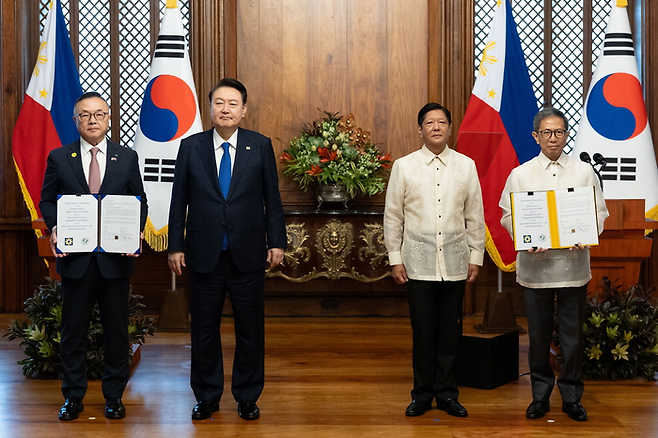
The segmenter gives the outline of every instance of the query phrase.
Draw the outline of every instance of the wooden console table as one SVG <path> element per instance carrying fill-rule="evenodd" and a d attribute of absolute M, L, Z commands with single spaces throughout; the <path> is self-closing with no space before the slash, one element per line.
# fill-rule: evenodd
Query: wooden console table
<path fill-rule="evenodd" d="M 346 278 L 366 283 L 374 282 L 390 276 L 387 253 L 384 245 L 383 228 L 383 212 L 379 210 L 295 210 L 286 212 L 286 222 L 288 245 L 282 265 L 266 273 L 268 277 L 277 277 L 298 283 L 302 283 L 321 278 L 336 280 Z"/>

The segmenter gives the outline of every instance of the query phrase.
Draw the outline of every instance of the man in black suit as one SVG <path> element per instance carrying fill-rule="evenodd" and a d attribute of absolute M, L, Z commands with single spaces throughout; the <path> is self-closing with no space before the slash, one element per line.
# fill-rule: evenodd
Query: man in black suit
<path fill-rule="evenodd" d="M 264 385 L 264 281 L 266 266 L 274 267 L 282 261 L 287 242 L 283 209 L 278 186 L 278 175 L 274 152 L 270 139 L 258 133 L 238 127 L 247 109 L 247 89 L 236 79 L 224 78 L 209 93 L 210 113 L 214 128 L 188 137 L 181 142 L 176 164 L 169 218 L 169 267 L 176 275 L 181 275 L 183 266 L 190 269 L 190 300 L 192 349 L 191 386 L 198 402 L 192 412 L 192 420 L 208 419 L 218 409 L 224 386 L 224 375 L 220 333 L 222 311 L 227 291 L 230 296 L 235 323 L 236 347 L 233 365 L 232 394 L 237 403 L 240 417 L 247 420 L 259 419 L 260 411 L 256 404 Z"/>
<path fill-rule="evenodd" d="M 103 330 L 104 366 L 102 389 L 106 401 L 105 416 L 111 419 L 125 418 L 125 408 L 120 400 L 129 378 L 128 300 L 130 275 L 134 272 L 134 254 L 119 254 L 99 252 L 56 254 L 57 232 L 57 195 L 97 193 L 141 196 L 141 229 L 143 230 L 147 215 L 147 202 L 139 169 L 137 153 L 106 139 L 110 118 L 109 105 L 96 91 L 81 95 L 74 105 L 74 120 L 81 136 L 80 140 L 53 150 L 49 155 L 41 194 L 40 209 L 46 225 L 51 231 L 51 247 L 57 259 L 57 271 L 61 277 L 61 289 L 63 304 L 60 351 L 63 371 L 62 392 L 66 400 L 59 413 L 59 420 L 75 420 L 84 409 L 82 401 L 87 391 L 86 361 L 88 329 L 94 306 L 98 302 Z"/>

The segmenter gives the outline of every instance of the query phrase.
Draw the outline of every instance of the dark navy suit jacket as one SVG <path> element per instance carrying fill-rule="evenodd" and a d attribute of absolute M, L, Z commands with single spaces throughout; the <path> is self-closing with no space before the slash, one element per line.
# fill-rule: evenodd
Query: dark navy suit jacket
<path fill-rule="evenodd" d="M 212 129 L 191 136 L 181 141 L 176 164 L 169 218 L 169 252 L 185 251 L 187 268 L 197 273 L 210 273 L 218 263 L 224 235 L 227 230 L 232 259 L 241 272 L 252 272 L 265 269 L 267 250 L 271 248 L 286 248 L 287 244 L 284 214 L 278 186 L 278 175 L 274 153 L 270 139 L 256 132 L 238 128 L 237 148 L 229 191 L 226 200 L 221 192 L 218 177 L 218 163 L 216 163 Z"/>
<path fill-rule="evenodd" d="M 90 192 L 82 167 L 80 142 L 77 141 L 51 151 L 48 158 L 39 207 L 47 227 L 51 230 L 57 225 L 57 195 L 89 194 Z M 143 230 L 148 212 L 147 201 L 140 173 L 137 152 L 108 140 L 105 173 L 100 189 L 100 194 L 133 195 L 141 197 L 141 229 Z M 132 275 L 134 269 L 134 258 L 112 253 L 96 253 L 100 271 L 104 278 L 115 278 Z M 57 272 L 64 277 L 81 278 L 85 273 L 92 257 L 92 253 L 72 253 L 57 259 Z"/>

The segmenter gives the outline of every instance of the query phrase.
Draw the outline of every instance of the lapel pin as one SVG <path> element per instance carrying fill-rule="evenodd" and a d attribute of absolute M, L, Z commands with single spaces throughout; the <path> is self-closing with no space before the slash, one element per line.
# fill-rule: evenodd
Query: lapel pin
<path fill-rule="evenodd" d="M 250 150 L 250 146 L 246 146 L 246 150 Z"/>
<path fill-rule="evenodd" d="M 117 156 L 113 156 L 112 158 L 111 156 L 111 161 L 117 161 L 118 157 L 117 159 Z"/>
<path fill-rule="evenodd" d="M 74 151 L 72 154 L 71 152 L 71 157 L 75 158 L 77 155 L 76 151 L 75 153 Z"/>

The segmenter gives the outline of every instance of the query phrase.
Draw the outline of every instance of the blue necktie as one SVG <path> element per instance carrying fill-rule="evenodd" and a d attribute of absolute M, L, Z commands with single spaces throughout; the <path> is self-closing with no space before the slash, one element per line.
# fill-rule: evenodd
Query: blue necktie
<path fill-rule="evenodd" d="M 219 181 L 220 187 L 225 198 L 227 198 L 231 180 L 231 168 L 230 147 L 230 143 L 226 142 L 221 145 L 224 151 L 220 164 L 219 177 Z"/>
<path fill-rule="evenodd" d="M 231 143 L 225 142 L 221 145 L 224 150 L 223 155 L 221 159 L 219 173 L 219 180 L 220 188 L 225 199 L 226 199 L 228 194 L 231 180 L 231 161 L 229 148 Z M 227 231 L 225 231 L 224 240 L 223 239 L 222 249 L 224 250 L 228 248 L 228 242 Z"/>

